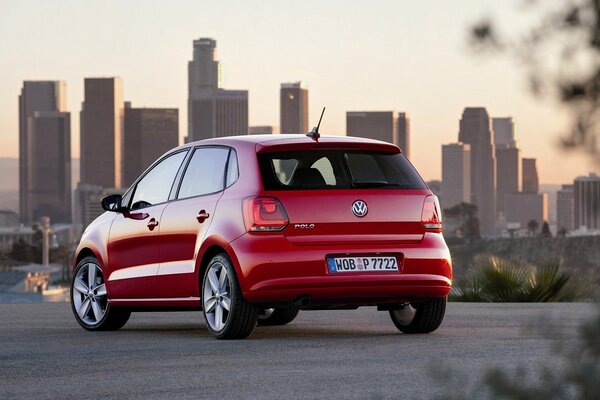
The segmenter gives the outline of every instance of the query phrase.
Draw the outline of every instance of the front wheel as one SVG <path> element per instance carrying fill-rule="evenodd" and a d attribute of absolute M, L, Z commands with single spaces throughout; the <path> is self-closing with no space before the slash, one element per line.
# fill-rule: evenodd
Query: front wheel
<path fill-rule="evenodd" d="M 430 301 L 407 304 L 399 309 L 389 311 L 392 321 L 397 328 L 404 333 L 415 334 L 429 333 L 435 331 L 440 325 L 444 317 L 447 300 L 445 296 L 444 298 L 431 300 Z"/>
<path fill-rule="evenodd" d="M 225 254 L 219 254 L 212 259 L 205 271 L 202 286 L 203 312 L 210 334 L 218 339 L 242 339 L 250 335 L 256 326 L 258 314 L 258 308 L 246 302 L 242 294 L 233 265 Z"/>
<path fill-rule="evenodd" d="M 108 295 L 102 270 L 96 258 L 92 257 L 86 257 L 78 263 L 75 271 L 71 287 L 71 304 L 73 313 L 77 321 L 84 329 L 92 331 L 97 330 L 118 330 L 127 322 L 131 312 L 112 307 L 108 300 Z"/>

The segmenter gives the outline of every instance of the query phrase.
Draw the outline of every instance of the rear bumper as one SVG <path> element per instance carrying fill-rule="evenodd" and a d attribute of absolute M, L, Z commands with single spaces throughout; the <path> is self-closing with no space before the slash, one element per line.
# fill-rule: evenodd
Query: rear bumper
<path fill-rule="evenodd" d="M 376 247 L 363 245 L 359 246 L 338 245 L 334 246 L 299 246 L 292 244 L 281 234 L 246 234 L 230 243 L 230 252 L 233 256 L 244 297 L 251 303 L 269 305 L 292 302 L 303 296 L 310 296 L 313 305 L 355 304 L 359 305 L 393 303 L 444 297 L 450 292 L 452 276 L 450 254 L 441 234 L 427 233 L 419 243 L 377 245 Z M 403 267 L 401 272 L 383 272 L 329 273 L 326 262 L 326 256 L 333 255 L 378 254 L 395 254 L 403 258 Z"/>

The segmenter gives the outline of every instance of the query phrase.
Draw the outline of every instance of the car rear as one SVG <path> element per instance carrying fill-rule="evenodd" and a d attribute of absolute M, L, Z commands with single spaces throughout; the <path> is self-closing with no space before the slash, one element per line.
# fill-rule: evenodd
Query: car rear
<path fill-rule="evenodd" d="M 296 141 L 273 142 L 257 145 L 256 154 L 262 185 L 261 192 L 244 200 L 243 211 L 246 233 L 230 243 L 242 273 L 241 284 L 245 298 L 252 303 L 267 306 L 294 303 L 303 307 L 339 307 L 365 305 L 403 304 L 407 302 L 444 298 L 449 292 L 452 278 L 450 255 L 441 233 L 441 215 L 438 201 L 409 162 L 396 146 L 380 142 L 342 139 L 327 139 L 317 143 L 304 138 Z"/>

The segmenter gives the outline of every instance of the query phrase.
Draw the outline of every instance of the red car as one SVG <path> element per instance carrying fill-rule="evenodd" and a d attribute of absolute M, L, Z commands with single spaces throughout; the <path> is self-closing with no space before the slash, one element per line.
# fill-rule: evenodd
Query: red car
<path fill-rule="evenodd" d="M 397 146 L 382 142 L 352 137 L 323 137 L 318 140 L 302 135 L 256 135 L 205 140 L 186 144 L 166 153 L 140 176 L 124 195 L 110 195 L 101 201 L 106 212 L 87 227 L 77 249 L 71 294 L 73 312 L 78 323 L 87 330 L 110 330 L 122 328 L 133 311 L 202 309 L 210 333 L 218 339 L 245 338 L 259 325 L 281 325 L 292 321 L 300 310 L 349 309 L 370 305 L 389 312 L 395 326 L 405 333 L 428 333 L 438 328 L 443 318 L 452 277 L 451 256 L 443 238 L 440 207 L 436 198 Z"/>

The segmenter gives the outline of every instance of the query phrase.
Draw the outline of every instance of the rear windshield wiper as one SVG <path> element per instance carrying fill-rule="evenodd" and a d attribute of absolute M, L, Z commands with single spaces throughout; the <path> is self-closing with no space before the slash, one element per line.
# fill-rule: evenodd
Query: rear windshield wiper
<path fill-rule="evenodd" d="M 390 183 L 386 181 L 352 181 L 352 187 L 387 187 L 385 186 L 392 187 L 397 187 L 401 185 Z"/>

